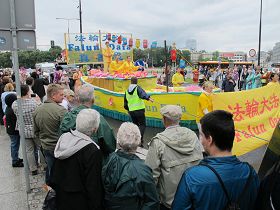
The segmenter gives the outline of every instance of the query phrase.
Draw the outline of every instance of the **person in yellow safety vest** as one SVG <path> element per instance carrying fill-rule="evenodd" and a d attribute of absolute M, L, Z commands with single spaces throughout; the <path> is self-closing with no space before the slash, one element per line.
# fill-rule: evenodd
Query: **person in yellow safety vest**
<path fill-rule="evenodd" d="M 178 68 L 176 73 L 172 76 L 172 81 L 173 87 L 177 87 L 181 86 L 184 82 L 184 77 L 181 73 L 181 68 Z"/>
<path fill-rule="evenodd" d="M 143 147 L 143 138 L 146 126 L 145 109 L 145 104 L 143 100 L 143 99 L 149 101 L 153 102 L 154 101 L 141 87 L 137 85 L 138 80 L 135 76 L 131 78 L 131 83 L 128 89 L 126 90 L 124 100 L 124 108 L 129 111 L 128 112 L 131 118 L 133 123 L 135 124 L 139 127 L 141 134 L 141 145 L 139 146 Z"/>
<path fill-rule="evenodd" d="M 118 55 L 116 55 L 115 60 L 111 62 L 109 69 L 109 72 L 112 73 L 116 73 L 120 67 L 123 63 L 124 62 L 119 60 L 120 56 Z"/>
<path fill-rule="evenodd" d="M 104 71 L 105 73 L 109 72 L 109 68 L 112 61 L 113 52 L 114 51 L 110 48 L 109 43 L 107 40 L 105 43 L 106 47 L 102 49 L 103 58 L 104 66 Z"/>
<path fill-rule="evenodd" d="M 209 82 L 205 82 L 202 87 L 203 89 L 203 91 L 199 97 L 198 102 L 198 106 L 196 120 L 197 125 L 199 130 L 201 130 L 200 121 L 201 118 L 208 113 L 213 111 L 213 106 L 211 96 L 213 90 L 215 86 L 214 86 L 212 82 L 208 81 Z"/>
<path fill-rule="evenodd" d="M 131 56 L 127 56 L 127 60 L 118 68 L 118 73 L 130 73 L 134 71 L 137 71 L 139 67 L 142 67 L 140 66 L 134 66 L 133 62 L 131 62 Z"/>

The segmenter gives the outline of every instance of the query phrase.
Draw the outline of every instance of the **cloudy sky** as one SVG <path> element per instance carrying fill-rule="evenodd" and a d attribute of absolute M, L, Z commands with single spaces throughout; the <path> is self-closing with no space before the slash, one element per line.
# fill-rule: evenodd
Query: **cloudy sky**
<path fill-rule="evenodd" d="M 242 51 L 247 52 L 252 48 L 258 49 L 258 38 L 259 20 L 260 0 L 154 0 L 105 0 L 101 1 L 89 0 L 82 0 L 83 20 L 83 32 L 97 32 L 98 30 L 115 33 L 121 32 L 132 33 L 134 38 L 147 39 L 150 41 L 157 40 L 160 46 L 165 39 L 170 43 L 176 42 L 177 46 L 181 48 L 185 47 L 186 40 L 191 38 L 197 40 L 199 50 L 204 49 L 208 51 L 218 50 L 221 51 Z M 63 46 L 63 33 L 67 32 L 67 21 L 59 20 L 55 18 L 78 18 L 78 0 L 35 0 L 37 36 L 37 43 L 40 50 L 50 43 L 50 40 L 54 40 L 57 45 Z M 280 41 L 280 20 L 279 16 L 280 0 L 263 0 L 263 19 L 262 42 L 262 50 L 267 50 L 272 49 L 275 43 Z M 74 20 L 70 24 L 70 33 L 79 32 L 79 21 Z"/>

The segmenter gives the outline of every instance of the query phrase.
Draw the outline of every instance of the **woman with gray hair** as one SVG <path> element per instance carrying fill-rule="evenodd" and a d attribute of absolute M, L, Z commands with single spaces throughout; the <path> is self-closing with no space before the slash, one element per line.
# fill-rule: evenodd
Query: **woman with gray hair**
<path fill-rule="evenodd" d="M 108 210 L 138 210 L 142 209 L 149 210 L 155 210 L 159 209 L 159 200 L 154 181 L 153 180 L 151 169 L 139 158 L 135 155 L 137 147 L 141 144 L 141 136 L 139 128 L 134 123 L 126 122 L 121 125 L 117 134 L 117 141 L 120 149 L 110 155 L 107 163 L 102 170 L 102 176 L 105 193 L 105 209 Z"/>
<path fill-rule="evenodd" d="M 56 160 L 53 169 L 53 174 L 51 183 L 51 187 L 56 191 L 56 199 L 57 209 L 62 210 L 75 209 L 92 210 L 90 209 L 102 210 L 103 208 L 102 202 L 103 198 L 103 192 L 101 176 L 102 164 L 102 154 L 98 145 L 89 137 L 98 130 L 100 119 L 100 115 L 96 110 L 90 109 L 83 109 L 78 113 L 76 120 L 76 130 L 65 133 L 58 140 L 54 153 Z"/>

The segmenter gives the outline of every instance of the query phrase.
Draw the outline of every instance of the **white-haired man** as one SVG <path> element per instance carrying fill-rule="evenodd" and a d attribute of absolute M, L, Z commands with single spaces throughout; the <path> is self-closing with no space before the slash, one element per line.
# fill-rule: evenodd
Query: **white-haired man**
<path fill-rule="evenodd" d="M 54 152 L 56 159 L 53 169 L 53 174 L 51 182 L 51 186 L 56 192 L 56 199 L 57 209 L 84 209 L 82 210 L 98 209 L 102 210 L 103 208 L 102 204 L 103 200 L 103 189 L 101 180 L 102 160 L 102 154 L 97 144 L 89 137 L 98 130 L 100 119 L 100 115 L 96 110 L 90 109 L 83 109 L 78 113 L 76 120 L 76 130 L 65 133 L 59 138 Z"/>
<path fill-rule="evenodd" d="M 177 186 L 184 171 L 188 168 L 199 163 L 199 161 L 203 158 L 200 143 L 195 133 L 189 129 L 184 127 L 180 127 L 179 123 L 182 115 L 182 111 L 181 107 L 174 105 L 167 105 L 161 108 L 160 112 L 163 117 L 163 123 L 166 129 L 162 132 L 157 134 L 151 141 L 149 144 L 149 150 L 145 161 L 148 166 L 150 166 L 153 172 L 153 177 L 157 186 L 158 192 L 160 196 L 161 206 L 161 210 L 167 209 L 171 209 L 171 205 L 177 188 Z"/>
<path fill-rule="evenodd" d="M 139 209 L 154 210 L 159 210 L 159 201 L 155 184 L 153 180 L 151 169 L 138 157 L 135 155 L 137 147 L 141 144 L 141 136 L 139 128 L 134 123 L 126 122 L 120 126 L 117 136 L 118 145 L 120 149 L 117 151 L 111 154 L 107 163 L 102 170 L 102 176 L 105 193 L 104 205 L 107 210 Z"/>
<path fill-rule="evenodd" d="M 93 108 L 92 107 L 94 103 L 94 88 L 92 85 L 88 84 L 83 84 L 77 92 L 78 102 L 79 100 L 80 105 L 72 110 L 72 111 L 65 114 L 64 118 L 60 126 L 60 132 L 61 134 L 76 129 L 76 118 L 79 112 L 84 109 L 91 108 Z M 100 124 L 98 129 L 96 133 L 93 134 L 92 139 L 100 146 L 101 150 L 106 157 L 107 155 L 116 150 L 116 140 L 112 129 L 108 123 L 102 115 L 100 115 Z"/>

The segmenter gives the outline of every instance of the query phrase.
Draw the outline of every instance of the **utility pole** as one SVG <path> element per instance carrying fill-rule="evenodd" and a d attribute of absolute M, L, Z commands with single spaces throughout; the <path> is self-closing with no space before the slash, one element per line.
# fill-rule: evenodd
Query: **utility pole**
<path fill-rule="evenodd" d="M 169 83 L 168 72 L 167 67 L 168 69 L 167 59 L 168 61 L 168 53 L 166 40 L 164 40 L 164 46 L 165 52 L 164 50 L 165 54 L 165 71 L 166 85 L 166 91 L 169 92 Z"/>
<path fill-rule="evenodd" d="M 15 11 L 15 0 L 10 0 L 10 4 L 11 22 L 12 42 L 12 56 L 13 70 L 15 74 L 16 84 L 17 99 L 19 115 L 20 135 L 20 143 L 22 148 L 22 152 L 24 165 L 25 178 L 26 184 L 26 191 L 29 193 L 31 190 L 30 186 L 29 173 L 28 165 L 27 160 L 26 148 L 24 130 L 24 126 L 23 115 L 21 93 L 19 71 L 18 52 L 17 41 L 18 43 L 17 36 L 16 16 Z"/>
<path fill-rule="evenodd" d="M 262 0 L 261 0 L 260 11 L 260 15 L 259 30 L 259 39 L 258 54 L 258 66 L 260 66 L 260 62 L 261 48 L 261 35 L 262 21 Z"/>
<path fill-rule="evenodd" d="M 79 0 L 79 12 L 80 26 L 80 34 L 82 34 L 82 13 L 81 0 Z"/>
<path fill-rule="evenodd" d="M 58 17 L 55 19 L 60 20 L 66 20 L 68 24 L 67 30 L 68 38 L 68 42 L 70 42 L 70 21 L 73 20 L 81 20 L 77 18 L 66 18 Z"/>

